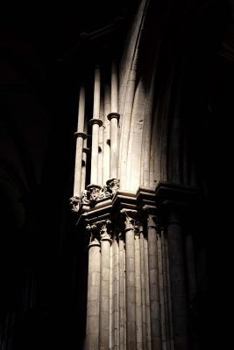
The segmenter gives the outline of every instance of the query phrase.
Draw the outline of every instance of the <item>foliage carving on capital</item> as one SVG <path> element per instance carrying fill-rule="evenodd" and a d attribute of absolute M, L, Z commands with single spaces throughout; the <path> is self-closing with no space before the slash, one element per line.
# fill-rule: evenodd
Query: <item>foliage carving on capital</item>
<path fill-rule="evenodd" d="M 98 186 L 92 185 L 94 186 L 90 186 L 89 194 L 89 198 L 90 202 L 95 202 L 98 198 L 99 200 L 101 189 L 101 188 L 102 187 Z"/>
<path fill-rule="evenodd" d="M 119 180 L 114 178 L 115 179 L 112 179 L 108 180 L 106 185 L 102 187 L 98 185 L 89 185 L 86 190 L 82 192 L 80 197 L 74 195 L 71 199 L 70 197 L 70 202 L 71 210 L 76 213 L 78 213 L 80 209 L 83 205 L 86 206 L 95 206 L 96 202 L 100 200 L 109 199 L 107 198 L 112 198 L 119 188 Z"/>
<path fill-rule="evenodd" d="M 130 217 L 128 213 L 125 213 L 125 222 L 124 220 L 125 227 L 125 231 L 132 230 L 134 230 L 135 226 L 135 221 L 133 217 L 132 219 L 131 215 Z"/>
<path fill-rule="evenodd" d="M 111 222 L 110 220 L 106 220 L 106 222 L 101 225 L 100 231 L 100 235 L 102 242 L 103 240 L 107 240 L 111 241 L 111 229 L 110 224 L 111 226 Z"/>
<path fill-rule="evenodd" d="M 107 189 L 109 193 L 113 196 L 118 190 L 120 186 L 120 180 L 116 178 L 113 178 L 107 181 Z"/>
<path fill-rule="evenodd" d="M 84 190 L 82 193 L 81 201 L 83 205 L 84 204 L 89 205 L 90 203 L 90 201 L 88 197 L 89 197 L 89 194 L 87 190 Z"/>
<path fill-rule="evenodd" d="M 99 244 L 97 245 L 101 244 L 99 242 L 100 239 L 98 231 L 97 225 L 93 224 L 92 225 L 88 224 L 86 227 L 86 229 L 89 235 L 89 245 L 94 245 Z"/>
<path fill-rule="evenodd" d="M 71 208 L 71 211 L 77 213 L 79 211 L 81 204 L 81 200 L 78 196 L 74 196 L 69 199 L 69 203 Z"/>
<path fill-rule="evenodd" d="M 147 226 L 150 227 L 156 228 L 156 216 L 152 214 L 148 214 L 147 221 Z"/>

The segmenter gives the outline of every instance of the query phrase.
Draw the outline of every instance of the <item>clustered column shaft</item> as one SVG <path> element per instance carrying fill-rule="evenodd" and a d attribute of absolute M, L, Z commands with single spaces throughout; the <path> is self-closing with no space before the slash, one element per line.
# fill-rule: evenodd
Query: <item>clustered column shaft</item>
<path fill-rule="evenodd" d="M 123 208 L 120 212 L 120 222 L 111 222 L 107 220 L 95 221 L 95 224 L 86 226 L 90 233 L 89 256 L 86 341 L 86 350 L 96 349 L 101 350 L 109 349 L 114 350 L 183 350 L 188 349 L 186 289 L 185 272 L 181 222 L 177 210 L 170 206 L 167 212 L 168 215 L 163 227 L 160 225 L 158 212 L 154 206 L 146 205 L 143 209 L 145 220 L 140 217 L 137 210 Z M 187 249 L 193 249 L 190 239 L 187 243 Z M 190 281 L 189 285 L 193 292 L 194 281 Z M 190 260 L 190 270 L 193 266 Z"/>
<path fill-rule="evenodd" d="M 161 349 L 161 336 L 160 315 L 160 311 L 159 288 L 159 282 L 158 265 L 157 242 L 156 219 L 156 215 L 148 214 L 147 224 L 148 232 L 149 269 L 150 296 L 150 302 L 151 322 L 151 326 L 152 348 L 155 349 Z"/>
<path fill-rule="evenodd" d="M 99 133 L 99 128 L 102 124 L 102 122 L 100 119 L 100 68 L 96 67 L 95 71 L 94 86 L 94 93 L 93 114 L 93 119 L 89 120 L 92 126 L 92 141 L 91 160 L 91 184 L 98 185 L 98 155 Z"/>
<path fill-rule="evenodd" d="M 87 308 L 87 313 L 86 336 L 86 350 L 99 350 L 99 324 L 100 302 L 100 288 L 101 266 L 101 260 L 100 243 L 98 237 L 97 228 L 94 224 L 91 228 L 89 225 L 87 229 L 88 229 L 90 233 L 90 238 L 88 258 L 88 285 Z"/>
<path fill-rule="evenodd" d="M 101 273 L 100 308 L 100 350 L 104 350 L 109 348 L 109 333 L 110 329 L 109 318 L 109 303 L 110 291 L 109 287 L 110 283 L 110 246 L 112 241 L 110 233 L 108 231 L 107 226 L 108 225 L 104 224 L 101 229 Z"/>
<path fill-rule="evenodd" d="M 75 135 L 77 136 L 76 149 L 75 174 L 74 185 L 74 192 L 73 197 L 81 198 L 87 182 L 89 183 L 87 188 L 90 193 L 99 193 L 101 188 L 107 184 L 107 186 L 112 185 L 112 181 L 118 180 L 118 167 L 119 145 L 118 137 L 119 131 L 118 96 L 118 78 L 117 65 L 113 61 L 111 68 L 111 78 L 109 84 L 104 76 L 102 85 L 100 66 L 96 66 L 94 73 L 93 115 L 89 122 L 92 127 L 91 140 L 91 160 L 90 179 L 86 179 L 87 147 L 87 142 L 83 141 L 88 137 L 84 131 L 85 109 L 85 93 L 83 85 L 80 89 L 78 120 L 78 129 Z"/>
<path fill-rule="evenodd" d="M 126 251 L 126 295 L 127 305 L 126 309 L 127 315 L 127 349 L 136 349 L 136 311 L 135 306 L 136 302 L 135 287 L 135 243 L 134 222 L 132 218 L 127 214 L 125 222 L 125 229 Z"/>
<path fill-rule="evenodd" d="M 118 110 L 118 88 L 117 71 L 115 63 L 113 61 L 112 65 L 111 80 L 111 113 L 107 116 L 110 121 L 110 138 L 111 144 L 110 165 L 110 174 L 111 178 L 117 178 L 118 160 L 118 121 L 119 117 Z"/>
<path fill-rule="evenodd" d="M 85 140 L 87 136 L 85 132 L 84 131 L 85 109 L 85 92 L 84 87 L 81 86 L 80 90 L 79 101 L 78 123 L 77 130 L 75 134 L 77 138 L 76 143 L 76 151 L 75 164 L 74 185 L 73 196 L 80 197 L 81 192 L 82 188 L 82 184 L 83 178 L 81 169 L 82 169 L 83 150 L 84 144 L 84 140 Z"/>

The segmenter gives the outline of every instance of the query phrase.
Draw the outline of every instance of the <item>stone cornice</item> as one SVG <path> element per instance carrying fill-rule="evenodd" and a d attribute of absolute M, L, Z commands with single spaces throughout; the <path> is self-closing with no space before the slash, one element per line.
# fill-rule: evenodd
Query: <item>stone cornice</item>
<path fill-rule="evenodd" d="M 139 188 L 136 194 L 124 191 L 117 190 L 112 196 L 107 196 L 97 200 L 94 206 L 86 205 L 82 205 L 77 212 L 78 220 L 77 225 L 81 221 L 92 224 L 96 223 L 97 221 L 110 219 L 119 225 L 119 229 L 123 229 L 123 212 L 133 212 L 137 213 L 137 220 L 144 223 L 146 218 L 150 215 L 156 216 L 160 213 L 166 213 L 170 207 L 175 207 L 181 211 L 181 208 L 187 208 L 199 199 L 199 194 L 198 189 L 161 182 L 157 186 L 155 191 L 145 188 Z M 74 202 L 77 202 L 76 197 Z"/>
<path fill-rule="evenodd" d="M 170 216 L 170 221 L 172 220 L 172 216 L 174 222 L 181 220 L 185 222 L 188 217 L 193 214 L 193 208 L 197 208 L 200 201 L 201 201 L 201 197 L 199 189 L 197 188 L 175 184 L 164 182 L 160 182 L 156 188 L 155 192 L 156 196 L 156 204 L 159 209 L 161 213 L 161 217 L 164 222 L 167 222 Z"/>
<path fill-rule="evenodd" d="M 199 201 L 200 197 L 200 193 L 198 188 L 195 188 L 181 185 L 164 182 L 160 182 L 157 186 L 155 192 L 156 198 L 156 202 L 158 206 L 165 205 L 171 203 L 178 203 L 189 205 Z"/>

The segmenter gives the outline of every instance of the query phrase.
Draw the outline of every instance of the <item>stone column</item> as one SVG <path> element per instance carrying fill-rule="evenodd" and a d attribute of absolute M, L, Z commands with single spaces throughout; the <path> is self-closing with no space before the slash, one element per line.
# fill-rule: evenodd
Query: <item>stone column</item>
<path fill-rule="evenodd" d="M 99 133 L 99 127 L 102 126 L 102 121 L 99 119 L 94 119 L 94 118 L 90 120 L 90 124 L 92 125 L 92 139 L 91 158 L 91 178 L 90 183 L 96 185 L 98 185 L 98 153 Z"/>
<path fill-rule="evenodd" d="M 118 86 L 117 71 L 115 63 L 112 63 L 111 82 L 111 113 L 108 114 L 108 118 L 110 121 L 110 137 L 111 147 L 110 152 L 111 150 L 110 161 L 110 177 L 113 178 L 117 178 L 118 168 L 118 122 L 119 118 L 118 109 Z"/>
<path fill-rule="evenodd" d="M 116 235 L 112 245 L 113 251 L 112 249 L 113 255 L 113 266 L 112 270 L 113 276 L 113 284 L 112 288 L 113 298 L 113 321 L 112 319 L 113 325 L 113 349 L 115 350 L 119 350 L 119 298 L 119 248 L 118 243 Z"/>
<path fill-rule="evenodd" d="M 116 64 L 113 60 L 111 70 L 111 112 L 116 113 L 118 112 L 118 76 Z"/>
<path fill-rule="evenodd" d="M 188 338 L 188 332 L 187 301 L 185 281 L 185 271 L 183 249 L 183 236 L 182 229 L 181 216 L 180 209 L 178 204 L 174 202 L 167 202 L 167 210 L 168 214 L 167 221 L 168 247 L 170 278 L 172 301 L 173 322 L 174 334 L 174 338 L 175 350 L 185 350 L 189 349 Z"/>
<path fill-rule="evenodd" d="M 101 186 L 103 186 L 103 172 L 105 164 L 104 165 L 103 158 L 103 147 L 104 131 L 104 127 L 102 124 L 99 128 L 99 137 L 98 154 L 98 178 L 97 183 Z"/>
<path fill-rule="evenodd" d="M 99 128 L 103 123 L 100 119 L 100 71 L 99 67 L 96 67 L 95 71 L 94 88 L 94 94 L 93 115 L 93 119 L 90 120 L 90 124 L 92 125 L 92 141 L 91 162 L 91 178 L 90 183 L 94 185 L 98 185 L 98 154 L 99 132 Z"/>
<path fill-rule="evenodd" d="M 161 327 L 161 332 L 162 350 L 168 350 L 167 343 L 166 320 L 166 302 L 165 298 L 166 290 L 164 282 L 163 257 L 163 249 L 162 245 L 163 243 L 163 239 L 161 239 L 162 235 L 162 230 L 161 232 L 157 234 L 158 262 L 159 283 L 160 306 L 160 311 L 161 323 L 160 321 Z"/>
<path fill-rule="evenodd" d="M 81 176 L 82 172 L 82 163 L 83 149 L 84 139 L 88 136 L 84 133 L 84 129 L 85 107 L 85 93 L 84 86 L 80 88 L 79 102 L 78 123 L 77 130 L 75 133 L 76 138 L 77 136 L 76 145 L 75 167 L 74 181 L 74 185 L 73 196 L 76 197 L 80 198 L 81 188 L 81 184 L 82 180 Z"/>
<path fill-rule="evenodd" d="M 153 349 L 152 348 L 151 333 L 151 321 L 150 302 L 150 292 L 149 273 L 149 256 L 148 241 L 145 237 L 144 240 L 144 253 L 145 277 L 145 300 L 146 320 L 146 339 L 147 345 L 146 349 L 149 350 Z"/>
<path fill-rule="evenodd" d="M 126 271 L 125 273 L 126 268 L 125 263 L 125 247 L 124 238 L 122 234 L 123 233 L 120 233 L 119 238 L 119 280 L 120 278 L 119 285 L 119 319 L 120 325 L 119 323 L 120 335 L 120 350 L 126 350 L 126 288 L 125 284 L 126 278 L 125 279 Z"/>
<path fill-rule="evenodd" d="M 87 155 L 88 155 L 90 151 L 88 147 L 87 149 L 87 143 L 85 139 L 84 142 L 83 152 L 82 163 L 82 173 L 81 188 L 81 192 L 85 190 L 86 186 L 86 175 L 87 159 Z"/>
<path fill-rule="evenodd" d="M 87 229 L 90 234 L 90 238 L 88 260 L 88 284 L 87 307 L 87 313 L 86 336 L 86 350 L 99 350 L 99 324 L 100 302 L 100 286 L 101 264 L 101 258 L 100 249 L 99 234 L 96 225 L 87 225 Z"/>
<path fill-rule="evenodd" d="M 165 235 L 165 231 L 161 229 L 161 241 L 162 263 L 162 271 L 164 290 L 164 294 L 165 316 L 165 320 L 166 340 L 166 344 L 168 349 L 172 350 L 174 349 L 173 332 L 172 313 L 171 300 L 170 285 L 168 257 L 167 244 L 167 239 Z"/>
<path fill-rule="evenodd" d="M 118 126 L 119 114 L 117 113 L 110 113 L 108 116 L 109 121 L 110 119 L 110 177 L 113 178 L 117 178 L 118 166 Z"/>
<path fill-rule="evenodd" d="M 126 257 L 126 300 L 127 322 L 127 350 L 131 350 L 136 349 L 136 306 L 135 283 L 135 244 L 134 219 L 130 215 L 133 213 L 125 212 L 125 223 Z"/>
<path fill-rule="evenodd" d="M 165 257 L 165 268 L 166 272 L 165 277 L 165 282 L 167 287 L 168 315 L 169 319 L 168 326 L 169 326 L 168 330 L 169 338 L 170 350 L 174 350 L 175 347 L 174 342 L 174 336 L 173 321 L 172 302 L 172 298 L 170 278 L 169 260 L 168 251 L 168 240 L 166 236 L 164 235 L 165 240 L 164 238 Z"/>
<path fill-rule="evenodd" d="M 150 298 L 151 325 L 151 335 L 152 349 L 161 349 L 161 334 L 160 315 L 160 311 L 159 288 L 159 282 L 158 261 L 157 240 L 156 221 L 157 219 L 155 214 L 148 213 L 147 223 L 148 233 L 149 269 Z"/>
<path fill-rule="evenodd" d="M 82 165 L 83 151 L 83 147 L 84 141 L 87 137 L 87 135 L 83 132 L 75 132 L 75 136 L 77 137 L 76 146 L 76 151 L 75 166 L 75 170 L 74 185 L 73 196 L 76 197 L 80 198 L 82 186 Z"/>
<path fill-rule="evenodd" d="M 95 67 L 94 78 L 94 94 L 93 111 L 93 118 L 95 118 L 99 119 L 100 117 L 100 104 L 101 88 L 101 84 L 100 67 L 98 66 Z"/>
<path fill-rule="evenodd" d="M 110 89 L 109 85 L 105 85 L 104 98 L 104 146 L 103 153 L 104 151 L 103 160 L 104 165 L 103 172 L 103 182 L 105 183 L 110 177 L 110 122 L 107 117 L 109 115 L 110 111 Z"/>
<path fill-rule="evenodd" d="M 144 239 L 145 241 L 143 226 L 139 226 L 140 242 L 140 265 L 141 285 L 141 297 L 142 317 L 142 331 L 143 345 L 143 349 L 145 350 L 148 348 L 147 345 L 147 330 L 146 311 L 146 285 L 145 266 L 145 258 Z"/>
<path fill-rule="evenodd" d="M 135 274 L 136 296 L 136 343 L 137 341 L 136 348 L 138 350 L 142 350 L 143 348 L 143 330 L 142 309 L 142 290 L 144 287 L 141 283 L 141 264 L 140 243 L 140 232 L 138 227 L 136 227 L 135 232 Z"/>
<path fill-rule="evenodd" d="M 110 245 L 112 241 L 111 238 L 109 226 L 110 222 L 108 220 L 101 228 L 100 235 L 101 233 L 101 285 L 100 308 L 100 350 L 104 350 L 109 349 L 109 337 L 110 327 L 109 320 L 109 300 L 110 294 L 109 296 L 110 289 L 109 291 L 110 277 Z"/>

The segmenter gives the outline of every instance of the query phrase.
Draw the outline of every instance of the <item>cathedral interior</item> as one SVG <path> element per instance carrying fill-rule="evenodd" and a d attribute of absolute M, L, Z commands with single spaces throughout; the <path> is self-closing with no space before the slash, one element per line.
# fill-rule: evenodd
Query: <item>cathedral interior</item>
<path fill-rule="evenodd" d="M 146 92 L 148 84 L 153 86 L 152 107 L 159 121 L 159 131 L 166 134 L 159 147 L 167 147 L 166 155 L 159 163 L 162 167 L 154 185 L 165 179 L 167 183 L 197 189 L 188 224 L 193 231 L 196 278 L 196 289 L 187 303 L 189 344 L 176 339 L 174 345 L 168 345 L 167 340 L 153 343 L 148 348 L 145 342 L 136 345 L 127 340 L 127 347 L 86 345 L 88 349 L 187 349 L 195 350 L 206 348 L 206 327 L 209 317 L 207 307 L 208 289 L 207 264 L 209 233 L 206 217 L 208 198 L 209 163 L 208 120 L 217 117 L 223 118 L 233 111 L 233 96 L 230 87 L 234 77 L 234 2 L 201 0 L 136 1 L 128 0 L 92 2 L 88 1 L 58 4 L 51 10 L 46 5 L 33 3 L 25 12 L 19 4 L 13 14 L 9 9 L 1 14 L 0 33 L 0 99 L 1 103 L 0 130 L 0 203 L 1 210 L 0 259 L 0 350 L 73 349 L 84 349 L 87 321 L 87 290 L 88 262 L 87 235 L 77 222 L 77 212 L 71 209 L 69 200 L 73 195 L 76 136 L 80 84 L 85 81 L 86 91 L 86 113 L 89 119 L 98 117 L 92 116 L 94 71 L 97 63 L 104 76 L 108 76 L 110 63 L 113 58 L 118 62 L 124 59 L 125 48 L 135 35 L 131 31 L 140 5 L 148 3 L 144 29 L 139 40 L 136 81 L 141 81 Z M 126 191 L 131 184 L 135 192 L 135 163 L 134 157 L 127 166 L 131 175 L 126 181 Z M 85 168 L 88 175 L 91 171 L 92 165 L 90 160 Z M 148 143 L 141 138 L 132 149 L 140 143 Z M 89 124 L 87 133 L 93 133 Z"/>

